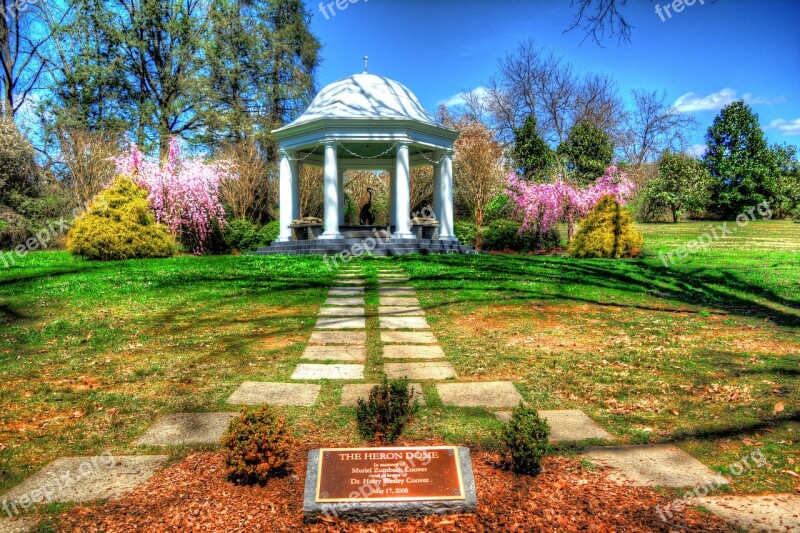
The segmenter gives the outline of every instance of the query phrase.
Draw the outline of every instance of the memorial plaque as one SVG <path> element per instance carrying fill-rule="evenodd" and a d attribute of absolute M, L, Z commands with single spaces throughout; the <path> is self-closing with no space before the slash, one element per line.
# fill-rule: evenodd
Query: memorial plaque
<path fill-rule="evenodd" d="M 465 500 L 464 479 L 457 447 L 406 447 L 402 448 L 320 449 L 315 499 L 316 503 L 357 502 L 371 502 L 375 501 L 398 502 Z"/>

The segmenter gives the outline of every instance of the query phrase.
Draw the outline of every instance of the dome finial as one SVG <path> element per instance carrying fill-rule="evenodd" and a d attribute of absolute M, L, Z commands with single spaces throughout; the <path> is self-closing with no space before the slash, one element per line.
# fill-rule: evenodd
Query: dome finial
<path fill-rule="evenodd" d="M 368 56 L 364 56 L 364 73 L 367 74 L 368 72 L 368 64 L 369 58 Z"/>

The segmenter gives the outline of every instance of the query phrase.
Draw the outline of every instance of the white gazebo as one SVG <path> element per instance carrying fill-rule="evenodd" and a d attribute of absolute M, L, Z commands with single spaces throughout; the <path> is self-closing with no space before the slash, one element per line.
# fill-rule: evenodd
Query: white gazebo
<path fill-rule="evenodd" d="M 302 116 L 292 123 L 273 132 L 279 145 L 280 167 L 280 244 L 294 240 L 290 226 L 300 218 L 299 191 L 299 164 L 324 167 L 324 225 L 320 240 L 328 242 L 345 239 L 339 227 L 344 226 L 344 173 L 348 170 L 387 171 L 390 177 L 390 228 L 392 240 L 410 241 L 416 238 L 411 229 L 410 168 L 421 165 L 432 165 L 434 169 L 433 212 L 439 223 L 438 241 L 457 241 L 453 231 L 453 145 L 459 134 L 438 124 L 409 89 L 394 80 L 364 72 L 333 83 L 321 90 Z"/>

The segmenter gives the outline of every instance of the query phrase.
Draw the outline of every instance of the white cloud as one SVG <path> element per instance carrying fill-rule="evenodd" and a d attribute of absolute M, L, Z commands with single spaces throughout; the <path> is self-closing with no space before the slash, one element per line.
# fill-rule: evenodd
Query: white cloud
<path fill-rule="evenodd" d="M 465 105 L 465 99 L 466 91 L 462 91 L 446 99 L 439 102 L 439 105 L 444 105 L 449 108 L 454 107 Z M 485 98 L 488 93 L 486 87 L 481 86 L 471 90 L 471 92 L 477 95 L 481 99 Z"/>
<path fill-rule="evenodd" d="M 754 96 L 750 93 L 746 93 L 739 97 L 736 90 L 729 88 L 724 88 L 719 91 L 703 96 L 697 93 L 691 92 L 685 94 L 679 97 L 674 104 L 675 108 L 682 112 L 715 111 L 719 111 L 724 107 L 740 99 L 749 104 L 773 104 L 783 102 L 784 98 L 772 98 L 758 97 Z"/>
<path fill-rule="evenodd" d="M 774 120 L 767 125 L 766 129 L 771 130 L 777 130 L 784 135 L 791 136 L 800 135 L 800 118 L 792 120 L 780 119 Z"/>
<path fill-rule="evenodd" d="M 704 155 L 706 151 L 707 146 L 704 144 L 695 144 L 686 149 L 686 153 L 694 157 L 698 158 Z"/>

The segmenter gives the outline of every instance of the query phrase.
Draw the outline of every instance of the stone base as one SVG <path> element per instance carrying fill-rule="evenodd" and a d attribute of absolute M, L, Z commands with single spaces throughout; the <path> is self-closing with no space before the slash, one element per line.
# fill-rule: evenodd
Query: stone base
<path fill-rule="evenodd" d="M 430 515 L 473 513 L 477 506 L 476 487 L 468 448 L 459 447 L 459 457 L 466 496 L 465 500 L 396 502 L 349 502 L 320 504 L 315 501 L 319 461 L 319 450 L 309 451 L 303 506 L 304 517 L 307 522 L 318 522 L 322 519 L 337 518 L 350 521 L 381 522 Z"/>

